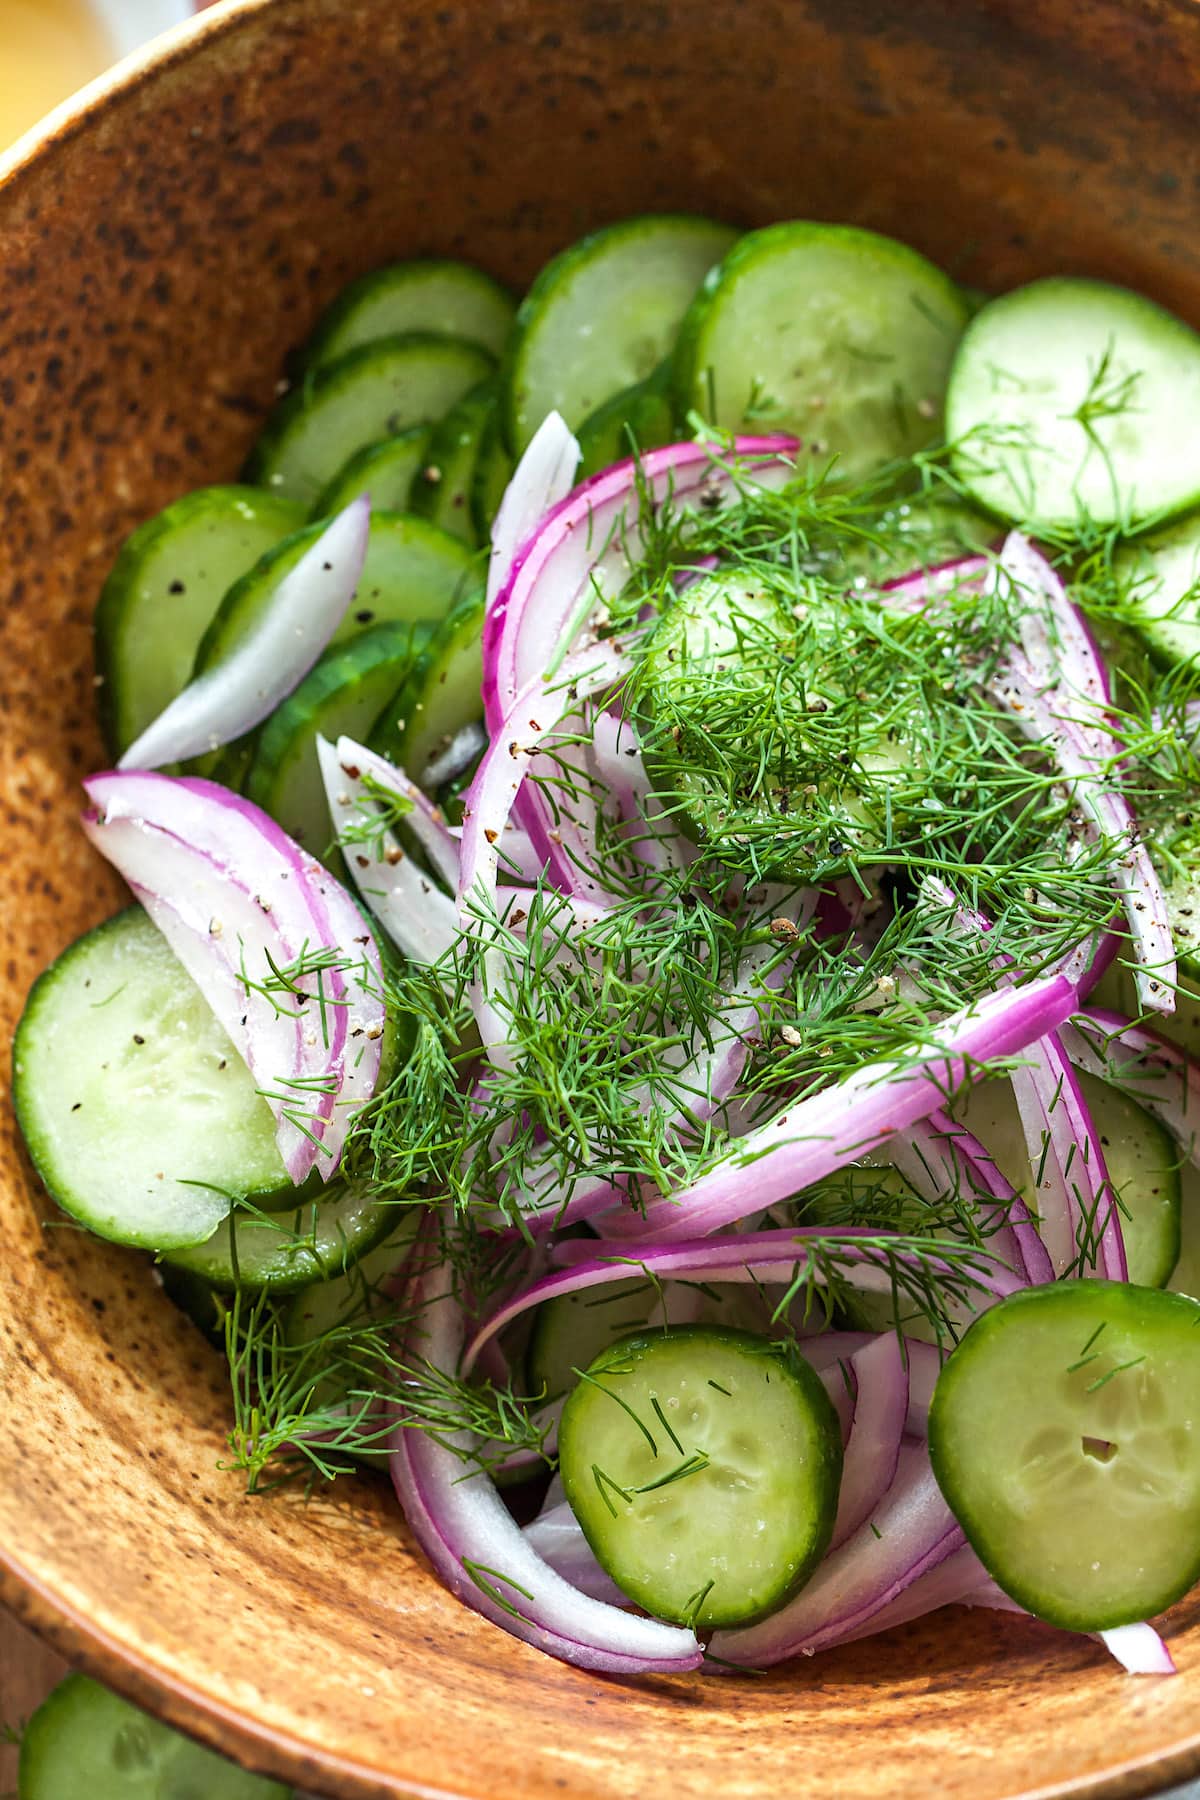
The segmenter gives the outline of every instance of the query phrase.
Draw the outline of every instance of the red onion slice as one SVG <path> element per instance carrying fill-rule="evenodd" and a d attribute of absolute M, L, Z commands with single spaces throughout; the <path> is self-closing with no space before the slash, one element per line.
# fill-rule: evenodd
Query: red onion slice
<path fill-rule="evenodd" d="M 714 1660 L 758 1669 L 833 1646 L 862 1631 L 927 1571 L 937 1567 L 963 1546 L 964 1538 L 938 1488 L 923 1445 L 902 1445 L 895 1480 L 871 1519 L 826 1558 L 792 1601 L 759 1623 L 715 1633 L 708 1648 Z"/>
<path fill-rule="evenodd" d="M 1037 1186 L 1040 1231 L 1058 1275 L 1080 1266 L 1085 1273 L 1101 1270 L 1111 1280 L 1127 1280 L 1127 1268 L 1117 1200 L 1109 1178 L 1100 1137 L 1083 1094 L 1058 1037 L 1053 1032 L 1028 1049 L 1023 1064 L 1013 1069 L 1010 1078 Z"/>
<path fill-rule="evenodd" d="M 1157 1631 L 1147 1623 L 1136 1623 L 1099 1632 L 1095 1634 L 1127 1672 L 1136 1675 L 1176 1675 L 1178 1671 L 1168 1646 Z"/>
<path fill-rule="evenodd" d="M 212 1008 L 268 1100 L 277 1123 L 276 1137 L 288 1174 L 299 1183 L 318 1162 L 327 1178 L 337 1167 L 354 1105 L 371 1095 L 378 1075 L 384 1020 L 378 951 L 365 920 L 337 882 L 255 806 L 207 781 L 133 772 L 94 776 L 84 784 L 96 811 L 83 826 L 98 849 L 124 874 Z M 301 958 L 332 952 L 331 967 L 304 975 L 296 984 L 305 998 L 278 991 L 275 999 L 243 982 L 271 979 L 270 959 L 278 969 L 299 968 Z"/>
<path fill-rule="evenodd" d="M 599 1564 L 569 1504 L 563 1499 L 543 1512 L 524 1529 L 525 1539 L 537 1555 L 569 1583 L 591 1598 L 619 1607 L 630 1606 L 629 1599 Z"/>
<path fill-rule="evenodd" d="M 493 521 L 486 593 L 486 609 L 490 612 L 509 583 L 517 555 L 540 521 L 571 492 L 581 456 L 580 446 L 558 411 L 553 411 L 545 417 L 522 456 L 507 487 Z"/>
<path fill-rule="evenodd" d="M 1074 987 L 1060 974 L 1018 988 L 1000 989 L 937 1026 L 938 1045 L 918 1047 L 887 1062 L 865 1064 L 841 1082 L 792 1105 L 742 1139 L 714 1168 L 671 1196 L 653 1199 L 647 1206 L 638 1233 L 661 1240 L 703 1235 L 821 1181 L 939 1108 L 947 1092 L 969 1079 L 976 1079 L 988 1062 L 1015 1055 L 1070 1015 L 1077 994 Z"/>
<path fill-rule="evenodd" d="M 558 1658 L 590 1670 L 622 1674 L 682 1672 L 698 1666 L 702 1655 L 693 1633 L 628 1613 L 591 1597 L 572 1586 L 539 1555 L 509 1514 L 492 1480 L 484 1473 L 473 1474 L 456 1449 L 469 1455 L 472 1441 L 460 1432 L 443 1443 L 418 1426 L 405 1428 L 402 1385 L 396 1400 L 397 1424 L 390 1440 L 392 1478 L 408 1524 L 439 1575 L 456 1598 L 512 1634 Z M 456 1369 L 465 1332 L 462 1310 L 453 1293 L 453 1269 L 442 1264 L 416 1276 L 407 1298 L 416 1323 L 410 1346 L 437 1369 Z"/>
<path fill-rule="evenodd" d="M 885 1333 L 858 1352 L 852 1360 L 856 1391 L 853 1421 L 845 1453 L 839 1501 L 830 1551 L 836 1550 L 874 1515 L 895 1478 L 908 1408 L 908 1369 L 902 1340 L 894 1333 Z"/>
<path fill-rule="evenodd" d="M 266 718 L 309 672 L 341 623 L 360 579 L 367 548 L 370 519 L 370 501 L 363 496 L 337 515 L 297 564 L 282 578 L 269 603 L 249 633 L 224 660 L 189 684 L 124 752 L 117 766 L 122 770 L 149 770 L 211 751 L 238 738 Z"/>

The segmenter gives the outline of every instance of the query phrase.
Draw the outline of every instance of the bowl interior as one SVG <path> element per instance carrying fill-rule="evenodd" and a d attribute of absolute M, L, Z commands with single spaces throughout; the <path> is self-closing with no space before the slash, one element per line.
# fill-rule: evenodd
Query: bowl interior
<path fill-rule="evenodd" d="M 1190 228 L 1199 175 L 1200 12 L 1184 4 L 910 0 L 502 0 L 253 0 L 202 19 L 10 165 L 0 187 L 0 493 L 6 596 L 0 619 L 0 782 L 8 834 L 0 881 L 0 1004 L 9 1030 L 39 967 L 119 899 L 75 827 L 79 776 L 102 756 L 94 724 L 89 614 L 117 544 L 130 527 L 191 486 L 233 476 L 271 400 L 283 352 L 348 276 L 413 252 L 467 256 L 518 285 L 571 236 L 632 211 L 694 208 L 748 224 L 799 214 L 855 221 L 907 238 L 969 283 L 1000 288 L 1051 270 L 1086 271 L 1142 287 L 1200 324 L 1200 246 Z M 813 1800 L 927 1795 L 1135 1794 L 1200 1767 L 1200 1601 L 1185 1603 L 1169 1623 L 1183 1673 L 1175 1682 L 1125 1680 L 1097 1647 L 996 1615 L 952 1612 L 763 1678 L 611 1681 L 553 1664 L 461 1609 L 423 1566 L 381 1485 L 248 1499 L 221 1459 L 228 1404 L 219 1360 L 156 1290 L 144 1263 L 65 1226 L 31 1179 L 5 1110 L 0 1201 L 0 1378 L 8 1424 L 0 1509 L 0 1595 L 29 1621 L 119 1688 L 249 1762 L 340 1795 L 597 1796 L 769 1794 L 800 1777 Z"/>

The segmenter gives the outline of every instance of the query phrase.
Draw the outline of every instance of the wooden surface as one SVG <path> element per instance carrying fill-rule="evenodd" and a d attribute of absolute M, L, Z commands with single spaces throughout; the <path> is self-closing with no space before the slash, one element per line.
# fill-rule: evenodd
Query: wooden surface
<path fill-rule="evenodd" d="M 36 1638 L 26 1631 L 7 1613 L 0 1608 L 0 1727 L 19 1727 L 66 1671 L 67 1665 Z M 6 1744 L 0 1744 L 0 1797 L 15 1793 L 17 1766 L 16 1750 Z"/>
<path fill-rule="evenodd" d="M 257 0 L 198 22 L 190 46 L 108 96 L 0 184 L 0 818 L 0 1034 L 46 960 L 118 902 L 77 828 L 78 776 L 102 756 L 94 725 L 89 613 L 104 573 L 129 526 L 191 486 L 233 476 L 273 395 L 282 355 L 346 278 L 392 255 L 466 254 L 517 285 L 579 231 L 637 210 L 697 209 L 747 223 L 804 214 L 845 219 L 905 236 L 971 283 L 999 288 L 1054 269 L 1086 269 L 1140 286 L 1200 321 L 1199 186 L 1200 8 L 1156 0 L 552 0 Z M 646 1794 L 760 1800 L 803 1782 L 808 1800 L 1014 1800 L 1015 1794 L 1137 1796 L 1200 1767 L 1200 1595 L 1167 1621 L 1183 1673 L 1174 1682 L 1123 1679 L 1099 1646 L 998 1614 L 945 1616 L 750 1679 L 608 1680 L 554 1663 L 471 1614 L 433 1579 L 381 1483 L 252 1499 L 220 1464 L 228 1428 L 227 1383 L 216 1356 L 152 1284 L 143 1260 L 68 1229 L 55 1229 L 0 1106 L 0 1391 L 5 1397 L 5 1462 L 0 1488 L 0 1594 L 68 1654 L 136 1700 L 250 1762 L 349 1800 L 452 1795 L 469 1800 L 642 1800 Z"/>

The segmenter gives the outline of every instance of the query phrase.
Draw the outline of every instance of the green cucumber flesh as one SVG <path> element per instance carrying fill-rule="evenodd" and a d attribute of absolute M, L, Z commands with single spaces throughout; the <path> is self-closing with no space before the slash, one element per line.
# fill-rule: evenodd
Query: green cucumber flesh
<path fill-rule="evenodd" d="M 1182 511 L 1200 501 L 1200 338 L 1183 322 L 1141 295 L 1095 280 L 1060 276 L 1043 279 L 989 302 L 971 321 L 959 347 L 946 398 L 946 429 L 956 474 L 978 504 L 990 512 L 1019 521 L 1025 530 L 1064 531 L 1131 526 Z"/>
<path fill-rule="evenodd" d="M 20 1800 L 133 1800 L 291 1800 L 292 1788 L 239 1768 L 137 1708 L 84 1675 L 72 1674 L 63 1681 L 34 1713 L 22 1736 L 18 1774 Z"/>
<path fill-rule="evenodd" d="M 268 719 L 259 736 L 244 786 L 245 796 L 268 812 L 291 837 L 322 858 L 336 839 L 316 748 L 318 734 L 334 742 L 343 734 L 359 740 L 402 687 L 433 627 L 417 623 L 374 627 L 347 644 L 331 648 Z"/>
<path fill-rule="evenodd" d="M 1118 1205 L 1130 1280 L 1138 1285 L 1160 1286 L 1168 1282 L 1180 1249 L 1180 1154 L 1168 1131 L 1137 1102 L 1106 1082 L 1081 1070 L 1075 1073 L 1095 1126 Z M 976 1083 L 954 1107 L 955 1117 L 984 1143 L 1001 1171 L 1037 1216 L 1037 1201 L 1033 1171 L 1010 1082 L 1000 1079 Z"/>
<path fill-rule="evenodd" d="M 334 1184 L 324 1189 L 322 1197 L 290 1209 L 270 1212 L 236 1208 L 205 1243 L 167 1251 L 165 1260 L 197 1276 L 219 1291 L 266 1290 L 279 1294 L 289 1293 L 343 1276 L 396 1226 L 396 1207 L 354 1186 Z"/>
<path fill-rule="evenodd" d="M 581 423 L 606 400 L 650 376 L 671 350 L 681 320 L 700 283 L 733 243 L 736 233 L 719 223 L 686 214 L 638 217 L 604 228 L 574 244 L 544 266 L 520 306 L 505 366 L 504 431 L 509 448 L 520 454 L 550 411 L 557 410 L 571 428 Z"/>
<path fill-rule="evenodd" d="M 514 471 L 515 463 L 503 440 L 500 411 L 498 407 L 484 424 L 476 462 L 472 471 L 470 489 L 470 513 L 476 541 L 482 544 L 489 544 L 492 525 Z"/>
<path fill-rule="evenodd" d="M 1200 1172 L 1189 1162 L 1183 1166 L 1181 1173 L 1181 1224 L 1180 1253 L 1168 1285 L 1171 1291 L 1184 1294 L 1200 1303 Z"/>
<path fill-rule="evenodd" d="M 364 495 L 369 496 L 374 511 L 402 512 L 408 510 L 413 483 L 427 463 L 433 428 L 427 424 L 413 426 L 354 452 L 319 496 L 312 508 L 312 520 L 327 520 Z"/>
<path fill-rule="evenodd" d="M 106 742 L 115 759 L 188 683 L 198 645 L 227 591 L 267 551 L 302 524 L 301 509 L 285 498 L 245 486 L 202 488 L 182 498 L 136 530 L 126 541 L 104 586 L 94 619 L 99 711 Z"/>
<path fill-rule="evenodd" d="M 853 483 L 937 438 L 951 361 L 969 313 L 959 291 L 943 273 L 906 245 L 856 227 L 797 222 L 770 226 L 744 236 L 706 280 L 681 326 L 675 360 L 675 406 L 681 418 L 694 409 L 711 423 L 737 432 L 793 432 L 804 446 L 801 461 L 822 469 L 832 461 L 836 477 Z"/>
<path fill-rule="evenodd" d="M 704 1629 L 750 1621 L 775 1609 L 803 1584 L 828 1546 L 837 1506 L 842 1457 L 838 1419 L 820 1380 L 807 1364 L 752 1333 L 695 1325 L 643 1334 L 616 1344 L 593 1362 L 566 1402 L 559 1431 L 560 1466 L 566 1496 L 599 1562 L 628 1596 L 652 1615 Z"/>
<path fill-rule="evenodd" d="M 576 434 L 581 452 L 579 479 L 586 478 L 630 456 L 671 443 L 677 437 L 671 395 L 671 364 L 665 361 L 650 377 L 619 392 L 600 404 L 580 425 Z"/>
<path fill-rule="evenodd" d="M 469 340 L 498 357 L 508 340 L 516 310 L 514 299 L 501 285 L 475 266 L 443 259 L 405 261 L 369 273 L 347 286 L 322 316 L 300 358 L 304 367 L 313 368 L 330 363 L 349 351 L 399 334 L 422 333 Z"/>
<path fill-rule="evenodd" d="M 475 471 L 478 464 L 485 428 L 497 410 L 496 383 L 489 380 L 470 392 L 447 413 L 434 430 L 428 454 L 412 485 L 411 510 L 430 519 L 451 535 L 473 546 L 479 541 L 471 511 L 471 492 Z"/>
<path fill-rule="evenodd" d="M 1156 661 L 1167 666 L 1192 662 L 1200 653 L 1200 514 L 1193 514 L 1165 530 L 1149 534 L 1122 546 L 1113 556 L 1113 568 L 1121 594 L 1122 616 L 1144 639 Z"/>
<path fill-rule="evenodd" d="M 50 1194 L 66 1212 L 97 1234 L 116 1242 L 159 1250 L 205 1242 L 238 1198 L 263 1199 L 291 1188 L 276 1146 L 272 1116 L 252 1077 L 193 981 L 141 907 L 132 907 L 80 938 L 40 976 L 28 999 L 13 1045 L 13 1096 L 16 1113 L 35 1167 Z"/>
<path fill-rule="evenodd" d="M 310 374 L 277 404 L 247 464 L 245 480 L 311 507 L 353 454 L 385 437 L 441 417 L 459 398 L 491 373 L 495 362 L 485 350 L 466 341 L 424 334 L 392 337 L 355 349 Z"/>
<path fill-rule="evenodd" d="M 392 706 L 387 707 L 375 723 L 369 741 L 371 747 L 401 766 L 412 779 L 424 785 L 430 767 L 443 757 L 460 732 L 482 721 L 482 633 L 485 597 L 478 593 L 463 597 L 437 627 L 428 644 L 415 661 L 410 674 Z"/>
<path fill-rule="evenodd" d="M 1180 1295 L 1108 1281 L 1080 1280 L 1022 1290 L 983 1314 L 951 1356 L 935 1388 L 929 1420 L 929 1449 L 937 1482 L 974 1549 L 1002 1589 L 1035 1615 L 1068 1629 L 1091 1632 L 1149 1619 L 1183 1596 L 1200 1577 L 1200 1433 L 1195 1429 L 1200 1383 L 1200 1305 Z"/>

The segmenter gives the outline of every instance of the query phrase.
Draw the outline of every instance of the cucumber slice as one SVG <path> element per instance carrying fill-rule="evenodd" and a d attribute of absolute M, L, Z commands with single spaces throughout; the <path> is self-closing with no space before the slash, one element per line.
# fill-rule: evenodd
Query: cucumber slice
<path fill-rule="evenodd" d="M 374 511 L 407 511 L 414 481 L 427 463 L 432 432 L 430 425 L 416 425 L 355 452 L 319 496 L 312 509 L 312 519 L 319 520 L 333 516 L 364 494 L 369 494 Z"/>
<path fill-rule="evenodd" d="M 503 441 L 499 406 L 484 424 L 477 460 L 472 473 L 470 491 L 470 509 L 473 528 L 477 542 L 484 544 L 490 543 L 491 527 L 515 468 L 515 463 Z"/>
<path fill-rule="evenodd" d="M 1134 1100 L 1100 1078 L 1076 1070 L 1077 1079 L 1099 1135 L 1110 1179 L 1118 1201 L 1130 1281 L 1143 1286 L 1163 1286 L 1169 1279 L 1180 1251 L 1180 1153 L 1167 1130 Z M 1034 1176 L 1011 1086 L 1005 1079 L 977 1083 L 954 1105 L 955 1116 L 989 1148 L 998 1168 L 1037 1214 Z"/>
<path fill-rule="evenodd" d="M 649 215 L 613 224 L 575 243 L 543 267 L 520 307 L 504 370 L 503 420 L 507 446 L 520 455 L 549 411 L 557 410 L 572 428 L 617 393 L 650 376 L 671 349 L 682 318 L 700 283 L 736 239 L 732 229 L 707 219 L 685 215 Z"/>
<path fill-rule="evenodd" d="M 104 586 L 94 620 L 99 709 L 106 745 L 115 759 L 188 683 L 198 644 L 227 590 L 268 550 L 302 523 L 301 509 L 287 499 L 247 487 L 213 487 L 190 493 L 141 526 L 127 539 Z"/>
<path fill-rule="evenodd" d="M 246 796 L 269 813 L 291 837 L 321 857 L 336 839 L 316 749 L 316 738 L 320 734 L 335 742 L 341 734 L 359 739 L 401 688 L 432 628 L 418 624 L 380 626 L 365 632 L 349 644 L 329 649 L 291 695 L 274 712 L 263 727 L 245 783 Z"/>
<path fill-rule="evenodd" d="M 818 1377 L 804 1360 L 751 1333 L 685 1325 L 630 1338 L 602 1353 L 566 1401 L 559 1432 L 560 1467 L 566 1496 L 599 1562 L 629 1597 L 657 1617 L 705 1629 L 751 1621 L 779 1607 L 807 1579 L 829 1543 L 837 1506 L 843 1452 L 837 1415 Z"/>
<path fill-rule="evenodd" d="M 635 444 L 639 453 L 673 442 L 676 433 L 671 394 L 671 365 L 668 360 L 644 381 L 622 390 L 596 408 L 582 423 L 577 434 L 581 452 L 580 479 L 592 475 L 631 455 Z"/>
<path fill-rule="evenodd" d="M 320 319 L 300 359 L 306 369 L 326 365 L 355 348 L 401 334 L 420 333 L 467 339 L 498 356 L 507 342 L 517 307 L 507 290 L 475 266 L 449 260 L 431 259 L 402 262 L 371 272 L 347 286 Z"/>
<path fill-rule="evenodd" d="M 471 490 L 485 428 L 497 407 L 497 391 L 495 381 L 487 381 L 467 395 L 450 410 L 434 430 L 429 452 L 413 483 L 410 505 L 415 513 L 429 518 L 444 530 L 472 546 L 479 542 L 471 512 Z"/>
<path fill-rule="evenodd" d="M 444 617 L 461 595 L 475 585 L 481 569 L 480 559 L 459 542 L 426 521 L 404 514 L 380 512 L 372 514 L 367 554 L 360 583 L 347 614 L 332 641 L 334 645 L 347 642 L 372 625 L 419 623 Z M 199 647 L 194 672 L 198 677 L 224 658 L 244 639 L 273 598 L 279 583 L 320 536 L 325 526 L 314 522 L 276 548 L 230 590 Z"/>
<path fill-rule="evenodd" d="M 438 626 L 425 649 L 421 652 L 394 704 L 385 708 L 371 731 L 370 746 L 404 768 L 411 778 L 424 785 L 429 767 L 443 757 L 460 732 L 477 723 L 482 727 L 482 633 L 485 597 L 479 591 L 460 600 Z"/>
<path fill-rule="evenodd" d="M 462 340 L 417 333 L 389 338 L 355 349 L 311 374 L 276 406 L 248 462 L 244 479 L 310 507 L 356 451 L 412 426 L 435 420 L 494 369 L 494 361 L 484 349 Z"/>
<path fill-rule="evenodd" d="M 1003 1590 L 1037 1616 L 1069 1629 L 1094 1632 L 1150 1618 L 1183 1596 L 1200 1577 L 1200 1436 L 1194 1428 L 1200 1384 L 1200 1305 L 1181 1296 L 1119 1283 L 1088 1280 L 1061 1282 L 1016 1293 L 983 1315 L 949 1359 L 935 1389 L 929 1419 L 929 1450 L 939 1486 L 977 1554 Z"/>
<path fill-rule="evenodd" d="M 268 1289 L 277 1294 L 289 1293 L 343 1276 L 396 1226 L 396 1204 L 375 1198 L 359 1187 L 334 1185 L 324 1189 L 322 1198 L 285 1211 L 263 1213 L 240 1210 L 229 1215 L 205 1243 L 168 1250 L 164 1260 L 199 1277 L 219 1291 Z"/>
<path fill-rule="evenodd" d="M 107 1800 L 291 1800 L 292 1788 L 239 1768 L 143 1712 L 80 1673 L 67 1676 L 34 1713 L 22 1737 L 19 1767 L 19 1800 Z"/>
<path fill-rule="evenodd" d="M 947 394 L 946 427 L 955 471 L 980 506 L 1031 529 L 1069 531 L 1086 523 L 1090 527 L 1130 526 L 1153 515 L 1162 517 L 1193 506 L 1200 495 L 1200 338 L 1183 322 L 1140 295 L 1094 280 L 1053 276 L 992 301 L 973 318 L 962 339 Z"/>
<path fill-rule="evenodd" d="M 837 477 L 854 482 L 894 459 L 907 456 L 937 437 L 950 364 L 969 313 L 959 291 L 943 273 L 906 245 L 856 227 L 800 222 L 776 225 L 745 235 L 707 279 L 681 326 L 675 360 L 676 410 L 681 418 L 694 408 L 712 423 L 736 431 L 792 431 L 803 441 L 813 465 L 823 467 L 835 456 Z"/>
<path fill-rule="evenodd" d="M 200 991 L 141 907 L 132 907 L 78 939 L 34 984 L 13 1042 L 13 1101 L 32 1162 L 50 1194 L 66 1212 L 103 1238 L 158 1251 L 208 1239 L 236 1198 L 265 1198 L 291 1186 L 275 1145 L 273 1115 Z"/>
<path fill-rule="evenodd" d="M 1193 514 L 1169 529 L 1146 536 L 1119 549 L 1113 557 L 1113 569 L 1123 596 L 1123 615 L 1149 647 L 1156 661 L 1169 667 L 1200 657 L 1200 514 Z"/>
<path fill-rule="evenodd" d="M 1171 1291 L 1184 1294 L 1200 1303 L 1200 1172 L 1189 1162 L 1181 1170 L 1181 1225 L 1180 1254 L 1168 1285 Z"/>

